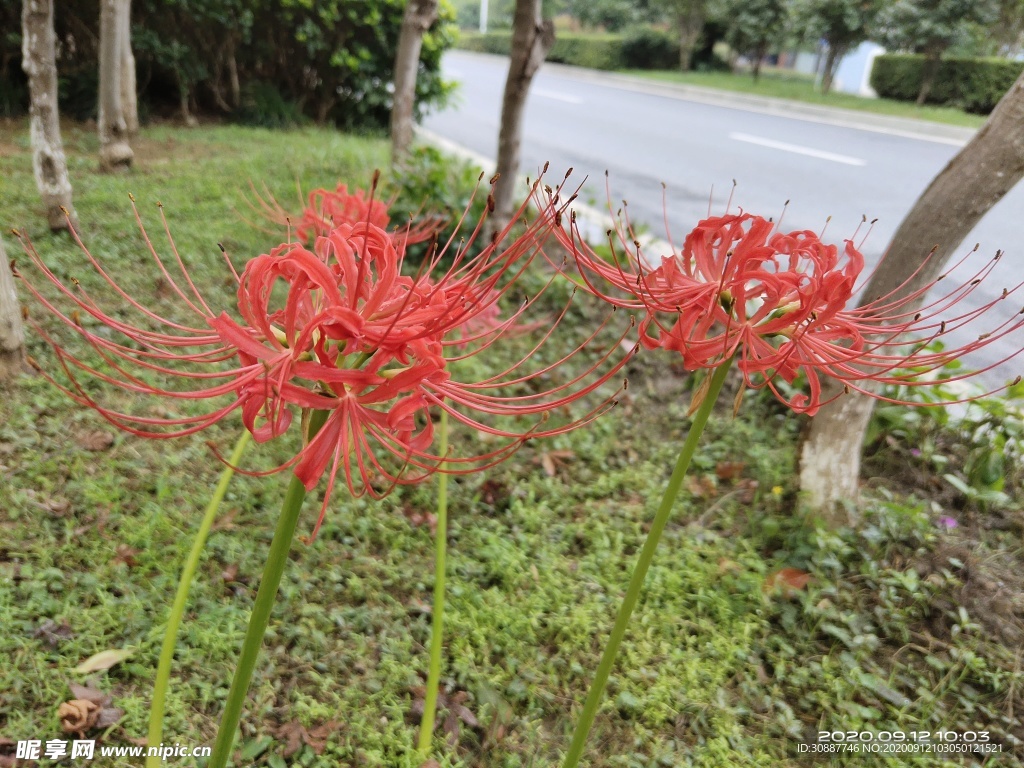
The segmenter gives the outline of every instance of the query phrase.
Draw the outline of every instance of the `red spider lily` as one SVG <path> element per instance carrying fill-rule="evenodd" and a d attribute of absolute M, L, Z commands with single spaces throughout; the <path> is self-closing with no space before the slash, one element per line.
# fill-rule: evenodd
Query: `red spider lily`
<path fill-rule="evenodd" d="M 375 198 L 378 175 L 375 174 L 369 195 L 358 189 L 349 192 L 347 185 L 341 182 L 334 191 L 320 187 L 310 192 L 301 213 L 297 216 L 290 213 L 265 188 L 264 197 L 254 190 L 257 206 L 264 217 L 279 227 L 293 227 L 298 241 L 305 244 L 312 244 L 316 237 L 327 235 L 334 228 L 343 224 L 371 224 L 386 230 L 391 222 L 388 211 L 389 204 Z M 393 232 L 396 241 L 406 245 L 423 242 L 430 239 L 443 222 L 437 217 L 428 217 L 415 225 L 408 225 Z"/>
<path fill-rule="evenodd" d="M 617 227 L 611 239 L 613 260 L 603 259 L 583 242 L 572 218 L 568 233 L 559 227 L 557 237 L 573 255 L 586 288 L 616 306 L 643 311 L 639 334 L 643 346 L 677 351 L 687 369 L 715 368 L 735 356 L 748 387 L 767 387 L 793 410 L 813 415 L 822 404 L 821 376 L 832 378 L 849 388 L 878 398 L 877 384 L 928 385 L 931 380 L 921 377 L 1022 328 L 1024 311 L 964 345 L 945 348 L 933 343 L 970 324 L 1021 287 L 1004 291 L 1001 297 L 958 315 L 954 308 L 993 270 L 999 254 L 970 279 L 922 308 L 915 309 L 935 284 L 910 292 L 899 289 L 860 307 L 851 307 L 865 262 L 851 239 L 845 241 L 843 258 L 835 245 L 826 244 L 812 231 L 774 232 L 772 221 L 742 213 L 704 219 L 685 239 L 682 249 L 653 263 L 645 258 L 627 223 Z M 793 384 L 802 372 L 807 390 L 787 397 L 777 385 L 778 379 Z M 981 373 L 976 371 L 944 379 L 950 381 Z"/>
<path fill-rule="evenodd" d="M 617 392 L 605 395 L 583 415 L 550 424 L 548 415 L 603 387 L 618 374 L 630 355 L 615 355 L 626 332 L 605 348 L 593 349 L 604 323 L 572 350 L 553 363 L 535 365 L 536 353 L 551 337 L 568 306 L 525 356 L 506 370 L 475 381 L 457 377 L 451 364 L 490 349 L 511 334 L 537 300 L 536 294 L 502 321 L 496 308 L 541 251 L 561 211 L 551 203 L 529 222 L 521 235 L 511 238 L 511 224 L 474 258 L 465 255 L 482 222 L 457 249 L 450 243 L 434 250 L 415 275 L 402 275 L 403 250 L 391 235 L 372 222 L 344 223 L 317 239 L 312 249 L 288 243 L 250 260 L 240 275 L 230 268 L 238 287 L 238 317 L 213 310 L 189 275 L 168 234 L 175 261 L 173 272 L 141 229 L 151 257 L 191 322 L 171 320 L 129 296 L 75 236 L 90 265 L 140 320 L 125 321 L 123 307 L 107 310 L 74 279 L 70 288 L 47 267 L 28 239 L 21 239 L 32 264 L 56 287 L 59 297 L 51 298 L 26 278 L 23 282 L 39 302 L 90 346 L 92 362 L 74 354 L 36 323 L 35 328 L 52 346 L 69 383 L 49 378 L 78 403 L 93 408 L 112 424 L 137 436 L 161 438 L 190 434 L 206 428 L 236 410 L 259 443 L 283 436 L 300 414 L 304 422 L 313 410 L 328 413 L 323 427 L 290 460 L 264 474 L 291 468 L 309 490 L 327 475 L 322 516 L 339 472 L 353 494 L 384 495 L 397 484 L 416 483 L 439 469 L 459 475 L 498 463 L 529 439 L 560 434 L 590 421 L 614 405 Z M 209 404 L 201 414 L 176 416 L 139 415 L 101 405 L 88 378 L 162 400 L 196 400 Z M 442 409 L 460 423 L 500 439 L 490 450 L 466 456 L 438 455 L 432 450 L 434 416 Z M 559 378 L 556 369 L 575 358 L 585 359 L 580 371 Z M 431 277 L 448 250 L 456 250 L 443 274 Z M 516 218 L 526 218 L 525 202 Z"/>

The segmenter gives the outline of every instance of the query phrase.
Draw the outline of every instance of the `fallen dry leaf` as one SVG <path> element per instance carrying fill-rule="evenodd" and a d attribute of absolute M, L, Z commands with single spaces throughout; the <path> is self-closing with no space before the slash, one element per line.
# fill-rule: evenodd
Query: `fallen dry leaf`
<path fill-rule="evenodd" d="M 419 510 L 411 506 L 405 505 L 403 508 L 403 514 L 411 525 L 418 528 L 424 525 L 428 525 L 432 535 L 436 533 L 437 519 L 436 515 L 428 511 Z"/>
<path fill-rule="evenodd" d="M 228 510 L 228 511 L 216 519 L 210 529 L 214 531 L 228 530 L 232 530 L 236 527 L 234 521 L 239 511 L 236 507 L 235 509 Z"/>
<path fill-rule="evenodd" d="M 768 592 L 775 589 L 779 589 L 787 596 L 805 588 L 810 580 L 811 574 L 796 568 L 786 567 L 767 575 L 764 585 L 764 591 Z"/>
<path fill-rule="evenodd" d="M 0 768 L 15 768 L 17 763 L 16 754 L 17 743 L 15 740 L 0 736 Z"/>
<path fill-rule="evenodd" d="M 75 633 L 67 622 L 63 621 L 59 624 L 51 619 L 48 619 L 39 626 L 33 633 L 33 637 L 41 639 L 54 650 L 64 641 L 73 637 Z"/>
<path fill-rule="evenodd" d="M 221 577 L 223 581 L 229 583 L 238 581 L 239 567 L 237 563 L 231 563 L 226 566 L 221 573 Z"/>
<path fill-rule="evenodd" d="M 732 462 L 722 461 L 717 463 L 715 470 L 716 476 L 721 480 L 732 480 L 741 476 L 745 468 L 745 462 Z"/>
<path fill-rule="evenodd" d="M 340 725 L 338 721 L 331 720 L 306 731 L 305 742 L 313 751 L 317 755 L 321 755 L 325 749 L 329 738 L 333 733 L 339 729 Z"/>
<path fill-rule="evenodd" d="M 132 651 L 125 649 L 112 649 L 97 653 L 87 659 L 75 668 L 75 671 L 80 674 L 87 674 L 92 672 L 105 670 L 110 668 L 128 658 L 132 655 Z"/>
<path fill-rule="evenodd" d="M 115 564 L 123 564 L 130 568 L 137 566 L 138 562 L 134 557 L 140 553 L 140 550 L 124 544 L 119 544 L 116 548 L 115 555 L 112 561 Z"/>
<path fill-rule="evenodd" d="M 500 502 L 507 500 L 508 496 L 508 488 L 502 483 L 493 479 L 489 479 L 484 481 L 479 490 L 480 497 L 483 502 L 490 506 L 495 506 Z"/>
<path fill-rule="evenodd" d="M 554 477 L 557 473 L 558 469 L 566 464 L 570 461 L 575 458 L 575 453 L 570 450 L 558 450 L 554 451 L 543 451 L 539 456 L 534 459 L 534 463 L 539 463 L 548 477 Z"/>
<path fill-rule="evenodd" d="M 100 708 L 98 704 L 92 701 L 83 699 L 75 699 L 62 703 L 59 708 L 58 713 L 62 729 L 68 733 L 74 733 L 81 737 L 95 725 Z"/>
<path fill-rule="evenodd" d="M 696 476 L 692 475 L 687 475 L 685 482 L 686 491 L 696 498 L 706 498 L 714 495 L 717 489 L 715 481 L 711 476 L 705 475 Z"/>
<path fill-rule="evenodd" d="M 78 527 L 74 529 L 74 536 L 79 537 L 88 532 L 103 532 L 108 521 L 110 512 L 109 508 L 103 507 L 98 510 L 96 515 L 86 521 L 87 524 Z"/>
<path fill-rule="evenodd" d="M 115 438 L 113 433 L 102 430 L 93 430 L 79 433 L 76 437 L 77 443 L 83 448 L 90 451 L 103 451 L 108 449 L 113 445 Z"/>
<path fill-rule="evenodd" d="M 66 499 L 56 497 L 38 498 L 39 494 L 30 489 L 26 491 L 26 496 L 29 504 L 44 511 L 48 512 L 57 517 L 65 517 L 71 508 L 70 502 Z"/>
<path fill-rule="evenodd" d="M 169 283 L 163 276 L 158 277 L 154 286 L 154 293 L 157 299 L 165 299 L 169 298 L 173 295 L 173 291 Z"/>
<path fill-rule="evenodd" d="M 457 747 L 462 724 L 478 730 L 481 726 L 474 713 L 463 704 L 469 699 L 469 695 L 465 690 L 452 693 L 441 689 L 438 693 L 437 704 L 438 717 L 435 723 L 435 728 L 441 726 L 447 737 L 447 741 L 453 748 Z M 413 696 L 413 700 L 410 706 L 409 713 L 413 722 L 419 722 L 422 718 L 425 708 L 425 686 L 416 686 L 409 689 Z"/>
<path fill-rule="evenodd" d="M 317 755 L 321 755 L 325 749 L 330 736 L 339 729 L 340 722 L 332 720 L 308 730 L 297 721 L 293 720 L 278 727 L 274 732 L 276 738 L 285 740 L 285 745 L 281 753 L 282 757 L 288 758 L 296 754 L 305 743 Z"/>
<path fill-rule="evenodd" d="M 416 598 L 412 598 L 407 602 L 406 607 L 410 614 L 417 615 L 431 615 L 433 608 L 431 604 Z"/>
<path fill-rule="evenodd" d="M 731 572 L 739 572 L 743 570 L 741 565 L 734 560 L 724 557 L 720 557 L 717 563 L 717 570 L 720 575 Z"/>
<path fill-rule="evenodd" d="M 110 696 L 99 690 L 91 687 L 77 684 L 73 682 L 69 682 L 68 684 L 73 696 L 77 699 L 91 701 L 101 706 L 110 702 Z"/>

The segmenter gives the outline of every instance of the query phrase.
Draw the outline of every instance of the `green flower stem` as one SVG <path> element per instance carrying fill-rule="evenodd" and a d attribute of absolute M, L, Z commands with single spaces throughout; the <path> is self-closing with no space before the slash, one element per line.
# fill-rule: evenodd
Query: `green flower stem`
<path fill-rule="evenodd" d="M 420 728 L 418 747 L 421 759 L 426 760 L 431 750 L 440 680 L 445 599 L 447 524 L 447 497 L 448 475 L 441 471 L 438 476 L 438 490 L 435 541 L 435 574 L 433 596 L 430 656 L 423 713 Z M 439 454 L 444 457 L 448 449 L 448 413 L 441 409 Z"/>
<path fill-rule="evenodd" d="M 293 475 L 286 494 L 251 614 L 241 653 L 237 664 L 212 752 L 207 768 L 226 768 L 237 731 L 245 699 L 286 564 L 306 491 L 303 482 Z M 310 439 L 320 430 L 328 415 L 326 411 L 314 411 L 309 426 Z"/>
<path fill-rule="evenodd" d="M 234 473 L 233 467 L 238 465 L 252 435 L 245 429 L 237 442 L 230 457 L 229 462 L 222 472 L 214 493 L 205 511 L 181 575 L 166 627 L 154 685 L 147 744 L 151 747 L 159 747 L 162 741 L 163 721 L 167 692 L 178 632 L 183 616 L 192 583 L 211 528 Z M 163 760 L 158 756 L 147 756 L 146 768 L 160 768 Z"/>
<path fill-rule="evenodd" d="M 706 424 L 716 402 L 730 366 L 730 361 L 722 364 L 713 371 L 708 389 L 695 415 L 645 542 L 631 576 L 627 590 L 604 650 L 563 764 L 563 768 L 575 768 L 581 759 L 589 732 L 598 710 L 622 640 L 641 592 L 645 578 L 659 542 L 668 521 L 679 490 Z"/>

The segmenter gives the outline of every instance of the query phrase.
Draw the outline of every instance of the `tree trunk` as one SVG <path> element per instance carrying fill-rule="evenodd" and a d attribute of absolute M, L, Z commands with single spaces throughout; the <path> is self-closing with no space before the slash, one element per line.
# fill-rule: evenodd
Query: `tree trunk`
<path fill-rule="evenodd" d="M 983 217 L 1024 175 L 1024 73 L 996 106 L 985 125 L 933 180 L 900 225 L 884 259 L 865 288 L 863 304 L 899 289 L 904 296 L 934 282 L 963 240 Z M 856 494 L 862 444 L 875 400 L 852 392 L 823 407 L 812 420 L 801 451 L 800 482 L 812 505 L 827 512 L 841 498 L 851 498 Z M 937 249 L 929 259 L 933 245 Z M 914 311 L 909 305 L 903 311 Z"/>
<path fill-rule="evenodd" d="M 685 10 L 678 15 L 679 41 L 680 50 L 679 61 L 681 71 L 689 71 L 692 67 L 692 57 L 704 28 L 704 15 L 703 0 L 691 0 Z"/>
<path fill-rule="evenodd" d="M 752 64 L 752 76 L 755 83 L 759 80 L 761 66 L 763 55 L 759 47 L 754 54 Z"/>
<path fill-rule="evenodd" d="M 391 122 L 392 165 L 399 163 L 408 152 L 413 140 L 414 130 L 414 112 L 416 84 L 419 67 L 423 36 L 437 20 L 439 0 L 408 0 L 403 17 L 394 68 L 394 92 Z"/>
<path fill-rule="evenodd" d="M 516 0 L 509 70 L 504 91 L 498 145 L 497 170 L 499 177 L 493 189 L 494 205 L 488 228 L 489 233 L 501 232 L 510 220 L 514 209 L 514 196 L 520 162 L 522 129 L 528 91 L 534 75 L 541 66 L 555 39 L 554 24 L 549 20 L 543 20 L 541 13 L 541 0 Z"/>
<path fill-rule="evenodd" d="M 845 50 L 841 50 L 837 47 L 830 44 L 822 77 L 821 90 L 823 94 L 828 94 L 832 87 L 836 70 L 839 63 L 845 53 Z"/>
<path fill-rule="evenodd" d="M 176 69 L 175 72 L 179 93 L 179 103 L 182 119 L 187 127 L 192 128 L 198 126 L 198 120 L 193 114 L 190 108 L 191 94 L 189 87 L 180 69 Z"/>
<path fill-rule="evenodd" d="M 136 65 L 131 46 L 131 31 L 130 22 L 131 0 L 123 0 L 125 8 L 120 13 L 117 20 L 119 25 L 118 35 L 121 47 L 120 68 L 120 92 L 124 119 L 127 132 L 129 136 L 135 136 L 139 130 L 136 72 Z"/>
<path fill-rule="evenodd" d="M 941 51 L 933 51 L 929 50 L 927 54 L 923 67 L 921 87 L 915 102 L 917 106 L 923 106 L 929 96 L 937 76 L 941 61 Z"/>
<path fill-rule="evenodd" d="M 102 172 L 126 171 L 133 162 L 133 152 L 127 140 L 127 127 L 123 111 L 121 79 L 122 69 L 121 65 L 124 49 L 121 37 L 126 25 L 122 18 L 129 10 L 126 0 L 101 0 L 100 11 L 99 74 L 99 114 L 100 168 Z"/>
<path fill-rule="evenodd" d="M 0 381 L 13 377 L 21 370 L 24 358 L 24 336 L 21 317 L 21 312 L 15 291 L 13 278 L 5 251 L 2 238 L 0 238 Z"/>
<path fill-rule="evenodd" d="M 241 103 L 241 93 L 240 82 L 235 55 L 235 43 L 233 38 L 228 41 L 227 62 L 231 94 L 231 103 L 234 108 L 238 108 Z"/>
<path fill-rule="evenodd" d="M 35 179 L 47 211 L 48 224 L 53 231 L 69 228 L 69 216 L 73 225 L 78 226 L 72 200 L 72 191 L 60 131 L 57 92 L 58 81 L 55 60 L 55 41 L 52 0 L 25 0 L 23 7 L 23 67 L 28 79 L 30 95 L 30 135 L 33 152 L 33 167 Z"/>

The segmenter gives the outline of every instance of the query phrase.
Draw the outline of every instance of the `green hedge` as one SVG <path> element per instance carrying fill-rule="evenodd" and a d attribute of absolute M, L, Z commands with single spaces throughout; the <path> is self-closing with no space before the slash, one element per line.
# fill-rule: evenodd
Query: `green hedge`
<path fill-rule="evenodd" d="M 935 82 L 929 95 L 928 102 L 959 107 L 967 111 L 984 114 L 989 113 L 1024 70 L 1024 62 L 995 58 L 950 58 L 942 59 Z M 882 54 L 875 59 L 871 75 L 871 84 L 880 97 L 906 101 L 916 100 L 921 84 L 924 66 L 924 56 L 912 54 Z"/>
<path fill-rule="evenodd" d="M 558 33 L 554 44 L 547 57 L 547 61 L 603 70 L 616 70 L 625 66 L 622 56 L 622 37 L 617 35 L 592 35 L 565 33 Z M 509 32 L 475 33 L 461 32 L 455 47 L 467 50 L 496 54 L 509 55 L 511 39 Z"/>

